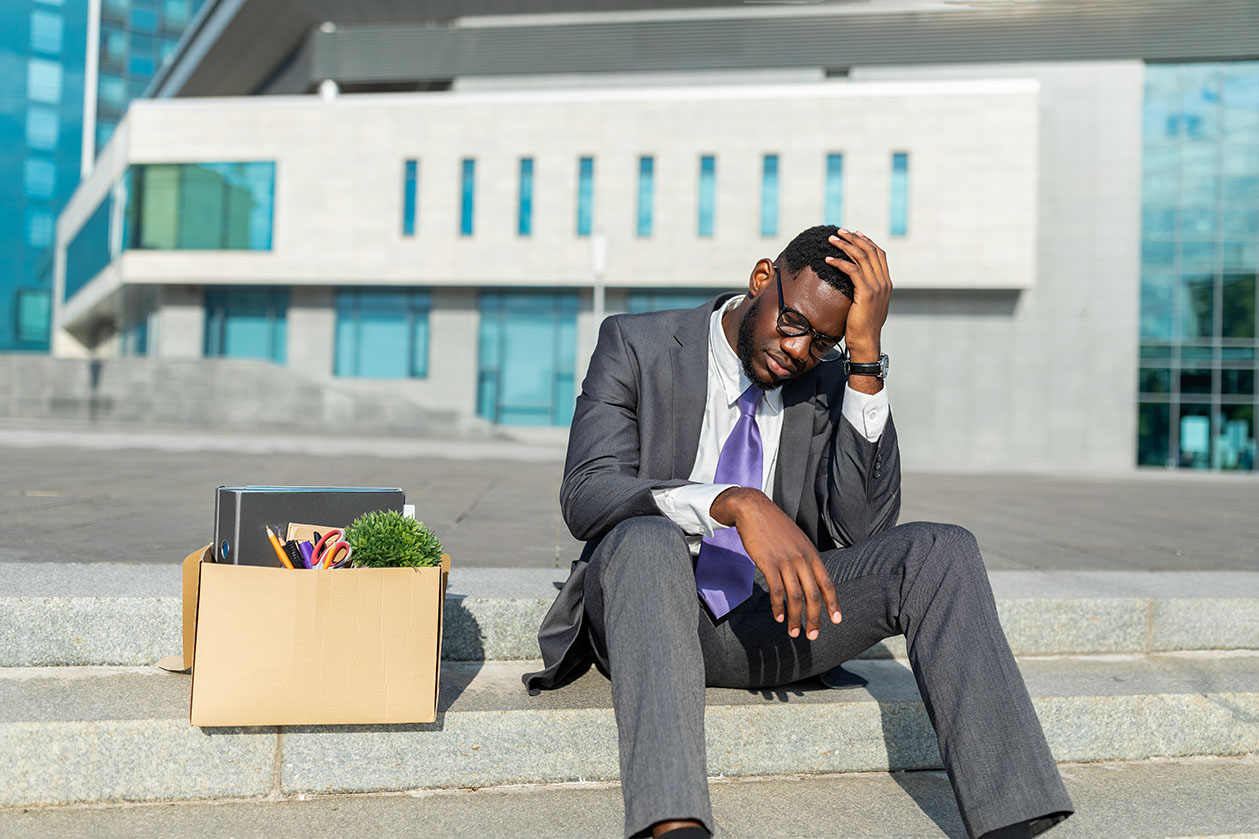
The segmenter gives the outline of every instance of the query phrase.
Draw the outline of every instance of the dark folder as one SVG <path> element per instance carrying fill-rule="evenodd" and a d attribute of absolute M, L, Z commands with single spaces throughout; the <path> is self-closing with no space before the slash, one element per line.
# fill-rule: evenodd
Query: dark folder
<path fill-rule="evenodd" d="M 215 513 L 214 552 L 216 561 L 244 565 L 283 567 L 266 534 L 266 526 L 283 528 L 278 534 L 281 540 L 289 522 L 344 527 L 363 513 L 380 510 L 402 511 L 405 497 L 401 488 L 350 487 L 293 487 L 259 486 L 223 487 L 216 490 Z"/>

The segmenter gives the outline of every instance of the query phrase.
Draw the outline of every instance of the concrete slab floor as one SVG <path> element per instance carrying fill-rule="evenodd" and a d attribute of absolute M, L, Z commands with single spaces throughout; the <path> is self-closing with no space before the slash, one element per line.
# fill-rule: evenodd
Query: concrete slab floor
<path fill-rule="evenodd" d="M 325 796 L 276 799 L 0 810 L 0 836 L 61 839 L 165 836 L 298 838 L 332 836 L 354 839 L 392 835 L 447 837 L 620 837 L 622 808 L 617 784 L 572 784 L 418 793 Z M 843 837 L 847 839 L 966 837 L 944 772 L 899 772 L 714 780 L 709 785 L 719 837 Z M 1055 839 L 1223 837 L 1259 837 L 1259 759 L 1248 757 L 1104 764 L 1067 764 L 1059 767 L 1076 807 L 1075 815 L 1045 835 Z"/>
<path fill-rule="evenodd" d="M 562 449 L 552 443 L 407 441 L 324 441 L 320 438 L 257 438 L 223 433 L 157 437 L 136 432 L 37 432 L 0 425 L 0 520 L 5 524 L 0 561 L 174 563 L 211 540 L 214 487 L 226 484 L 388 485 L 404 487 L 420 518 L 432 526 L 458 566 L 567 569 L 582 547 L 566 532 L 557 499 L 562 473 Z M 1118 478 L 909 474 L 904 475 L 902 521 L 927 520 L 962 524 L 976 533 L 990 569 L 1123 571 L 1128 570 L 1259 570 L 1259 481 L 1252 476 L 1141 472 Z"/>

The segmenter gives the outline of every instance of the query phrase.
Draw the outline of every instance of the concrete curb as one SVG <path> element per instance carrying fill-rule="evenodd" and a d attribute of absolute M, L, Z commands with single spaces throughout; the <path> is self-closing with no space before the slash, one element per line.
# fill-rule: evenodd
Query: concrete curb
<path fill-rule="evenodd" d="M 528 698 L 518 683 L 523 664 L 450 665 L 438 721 L 430 725 L 194 729 L 186 721 L 188 677 L 138 672 L 52 675 L 29 669 L 0 677 L 0 806 L 444 788 L 617 779 L 616 731 L 606 680 L 592 673 L 561 691 Z M 1220 654 L 1024 660 L 1020 663 L 1056 759 L 1083 762 L 1259 753 L 1259 654 Z M 710 689 L 706 722 L 709 773 L 718 777 L 939 768 L 937 744 L 908 669 L 897 661 L 863 661 L 850 666 L 870 680 L 872 691 L 821 691 L 804 684 L 763 692 Z"/>
<path fill-rule="evenodd" d="M 1259 598 L 1071 598 L 999 598 L 996 605 L 1015 655 L 1146 653 L 1198 649 L 1222 650 L 1259 648 Z M 0 667 L 52 666 L 145 665 L 182 649 L 180 599 L 173 597 L 0 597 L 0 625 L 18 628 L 15 632 L 0 634 Z M 535 659 L 540 655 L 535 636 L 552 599 L 450 596 L 446 599 L 443 658 L 453 661 L 503 661 Z M 885 658 L 906 656 L 902 637 L 873 646 L 863 657 Z"/>

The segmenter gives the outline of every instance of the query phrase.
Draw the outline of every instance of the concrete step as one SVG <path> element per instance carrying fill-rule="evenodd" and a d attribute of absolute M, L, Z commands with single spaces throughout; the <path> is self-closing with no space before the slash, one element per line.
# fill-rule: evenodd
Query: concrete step
<path fill-rule="evenodd" d="M 572 784 L 368 795 L 277 796 L 272 799 L 184 802 L 180 804 L 100 806 L 0 810 L 0 835 L 39 839 L 130 839 L 134 836 L 200 836 L 204 839 L 240 839 L 255 835 L 273 839 L 306 839 L 313 834 L 358 839 L 397 834 L 399 824 L 417 836 L 482 836 L 486 839 L 515 839 L 519 836 L 558 839 L 621 835 L 621 789 L 615 784 Z M 941 771 L 716 779 L 708 786 L 720 839 L 792 839 L 839 835 L 854 839 L 963 839 L 965 835 L 947 778 Z M 1069 763 L 1060 768 L 1077 811 L 1049 835 L 1056 839 L 1096 839 L 1100 836 L 1132 836 L 1139 839 L 1259 839 L 1259 760 L 1245 757 L 1118 763 Z"/>
<path fill-rule="evenodd" d="M 400 824 L 413 836 L 562 839 L 621 836 L 621 792 L 616 784 L 587 783 L 374 795 L 288 795 L 275 798 L 169 804 L 16 809 L 0 810 L 0 835 L 39 839 L 118 839 L 142 836 L 193 836 L 216 839 L 266 836 L 270 839 L 308 839 L 311 835 L 366 839 L 398 834 Z M 718 833 L 723 839 L 789 839 L 840 835 L 854 839 L 963 839 L 965 835 L 948 781 L 941 771 L 715 779 L 709 786 Z M 1100 837 L 1137 837 L 1141 839 L 1259 839 L 1259 760 L 1250 757 L 1064 765 L 1060 767 L 1077 813 L 1047 835 L 1057 839 L 1096 839 Z"/>
<path fill-rule="evenodd" d="M 1259 649 L 1259 572 L 1062 572 L 994 571 L 990 574 L 1003 625 L 1016 655 L 1142 653 L 1194 649 Z M 180 571 L 176 566 L 100 564 L 0 563 L 0 625 L 18 629 L 0 634 L 0 667 L 145 665 L 181 649 Z M 525 660 L 539 656 L 535 633 L 568 570 L 459 568 L 456 557 L 447 598 L 443 656 L 452 661 Z M 893 639 L 868 651 L 868 657 L 904 657 L 903 640 Z"/>
<path fill-rule="evenodd" d="M 425 725 L 196 729 L 187 723 L 189 678 L 144 668 L 0 668 L 0 806 L 358 792 L 613 780 L 618 776 L 615 724 L 607 680 L 593 671 L 564 689 L 530 698 L 518 678 L 535 663 L 480 662 L 444 665 L 438 721 Z M 1259 754 L 1259 652 L 1027 658 L 1019 662 L 1056 759 L 1066 762 L 1127 761 L 1154 757 Z M 870 681 L 866 690 L 831 691 L 804 683 L 763 691 L 709 689 L 706 721 L 709 772 L 716 777 L 940 768 L 937 746 L 910 670 L 899 660 L 863 660 L 848 665 Z"/>

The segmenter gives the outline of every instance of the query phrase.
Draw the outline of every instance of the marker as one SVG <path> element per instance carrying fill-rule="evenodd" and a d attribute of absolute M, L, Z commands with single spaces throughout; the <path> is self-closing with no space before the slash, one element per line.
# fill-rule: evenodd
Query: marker
<path fill-rule="evenodd" d="M 285 552 L 277 536 L 267 524 L 265 527 L 268 538 L 272 545 L 275 552 L 285 568 L 293 570 L 293 566 Z"/>

